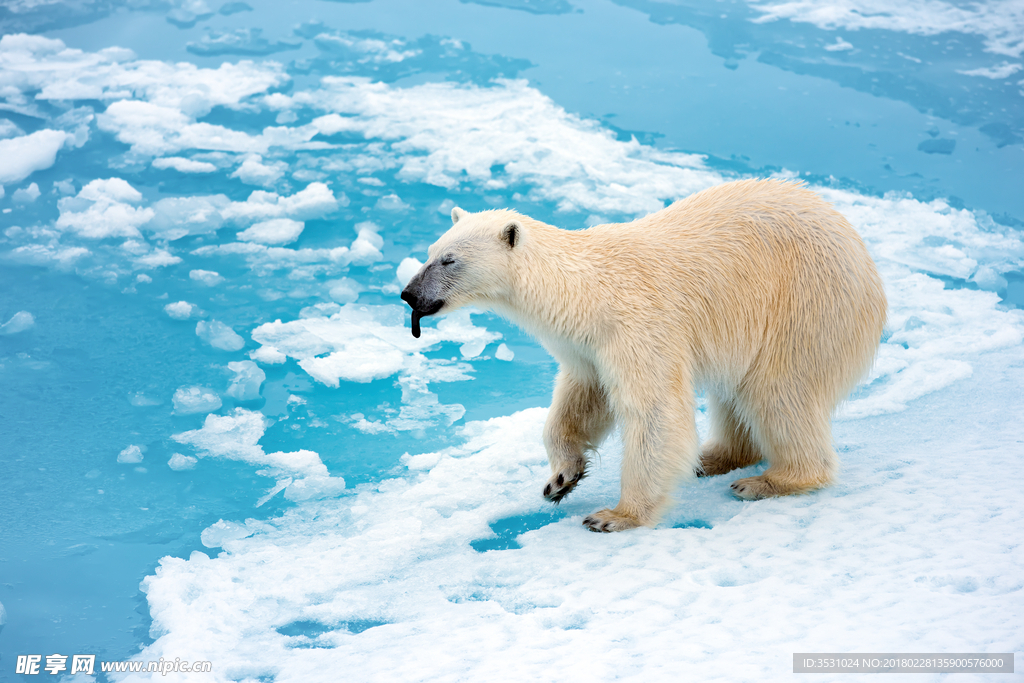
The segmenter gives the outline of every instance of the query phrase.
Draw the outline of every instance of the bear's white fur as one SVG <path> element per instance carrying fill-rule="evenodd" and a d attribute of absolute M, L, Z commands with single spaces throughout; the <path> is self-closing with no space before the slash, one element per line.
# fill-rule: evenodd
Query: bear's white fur
<path fill-rule="evenodd" d="M 656 523 L 679 479 L 692 474 L 716 475 L 766 459 L 770 466 L 763 474 L 733 482 L 734 493 L 746 500 L 808 491 L 829 484 L 838 466 L 829 428 L 832 412 L 872 364 L 886 317 L 886 302 L 881 280 L 863 242 L 844 217 L 802 184 L 773 180 L 745 180 L 712 187 L 634 222 L 567 232 L 506 209 L 471 214 L 457 208 L 452 211 L 453 227 L 429 248 L 429 258 L 402 294 L 412 307 L 416 335 L 420 317 L 472 304 L 496 311 L 531 332 L 561 364 L 543 437 L 553 473 L 543 493 L 556 503 L 586 474 L 589 456 L 616 423 L 624 440 L 619 505 L 589 515 L 583 523 L 594 531 L 615 531 Z M 709 440 L 699 446 L 694 417 L 695 391 L 703 389 L 708 396 L 712 428 Z"/>

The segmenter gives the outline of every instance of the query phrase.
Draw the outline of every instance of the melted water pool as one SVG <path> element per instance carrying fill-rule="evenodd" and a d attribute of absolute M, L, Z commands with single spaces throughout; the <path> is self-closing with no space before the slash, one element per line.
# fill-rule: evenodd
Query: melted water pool
<path fill-rule="evenodd" d="M 871 3 L 613 0 L 297 0 L 290 2 L 19 0 L 0 8 L 0 680 L 15 680 L 18 655 L 97 654 L 97 660 L 209 659 L 214 670 L 193 680 L 337 680 L 337 671 L 402 680 L 537 678 L 572 652 L 587 661 L 571 676 L 671 678 L 682 669 L 712 675 L 730 660 L 732 680 L 781 676 L 793 651 L 1015 651 L 1022 638 L 1000 615 L 1020 611 L 1019 509 L 1012 487 L 1024 450 L 1019 407 L 1024 329 L 1024 192 L 1024 13 L 1018 3 Z M 594 475 L 553 514 L 538 495 L 547 475 L 539 433 L 557 365 L 527 335 L 493 315 L 471 311 L 424 323 L 424 336 L 414 341 L 398 293 L 457 205 L 471 211 L 507 206 L 567 229 L 633 218 L 726 179 L 768 175 L 805 180 L 846 214 L 864 237 L 887 283 L 891 320 L 875 369 L 837 418 L 836 437 L 845 466 L 842 483 L 811 497 L 745 504 L 729 497 L 727 476 L 683 485 L 679 504 L 658 529 L 608 537 L 582 535 L 581 516 L 615 502 L 618 450 L 613 438 Z M 745 619 L 760 599 L 780 610 L 783 634 Z M 819 627 L 841 612 L 845 627 L 824 638 Z M 870 610 L 864 598 L 893 590 Z M 665 646 L 666 631 L 689 644 Z"/>

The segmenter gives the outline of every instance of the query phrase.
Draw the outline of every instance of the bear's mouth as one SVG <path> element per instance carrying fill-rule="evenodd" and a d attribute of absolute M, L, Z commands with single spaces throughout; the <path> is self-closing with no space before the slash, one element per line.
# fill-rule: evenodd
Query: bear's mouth
<path fill-rule="evenodd" d="M 421 310 L 414 308 L 412 311 L 412 317 L 411 330 L 414 338 L 419 338 L 421 334 L 420 323 L 420 318 L 432 315 L 443 307 L 445 301 L 439 300 L 434 302 L 426 308 Z"/>

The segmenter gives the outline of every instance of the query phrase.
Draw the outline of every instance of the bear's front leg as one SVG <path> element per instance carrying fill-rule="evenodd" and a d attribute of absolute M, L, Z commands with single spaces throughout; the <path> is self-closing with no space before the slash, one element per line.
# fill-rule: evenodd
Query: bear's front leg
<path fill-rule="evenodd" d="M 620 500 L 616 508 L 600 510 L 586 517 L 582 523 L 593 532 L 621 531 L 641 526 L 655 526 L 667 505 L 672 490 L 683 477 L 693 473 L 699 458 L 698 440 L 693 409 L 692 391 L 687 383 L 666 387 L 660 393 L 659 385 L 654 383 L 655 390 L 639 396 L 633 394 L 619 395 L 615 403 L 615 415 L 622 431 L 623 451 Z M 659 396 L 656 403 L 645 405 L 644 396 Z"/>
<path fill-rule="evenodd" d="M 581 373 L 576 373 L 562 369 L 557 378 L 551 407 L 544 431 L 544 441 L 552 471 L 552 475 L 543 490 L 544 498 L 557 505 L 585 476 L 588 462 L 587 454 L 598 446 L 610 429 L 613 423 L 606 396 L 594 377 L 581 377 Z"/>

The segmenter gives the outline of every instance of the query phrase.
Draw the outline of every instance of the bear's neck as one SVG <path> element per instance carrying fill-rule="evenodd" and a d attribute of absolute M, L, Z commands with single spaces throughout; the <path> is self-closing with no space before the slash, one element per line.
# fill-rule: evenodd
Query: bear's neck
<path fill-rule="evenodd" d="M 510 301 L 506 302 L 507 316 L 520 326 L 535 336 L 557 357 L 556 349 L 567 344 L 575 348 L 586 347 L 593 342 L 602 318 L 594 313 L 602 309 L 601 300 L 606 294 L 601 283 L 599 257 L 593 253 L 589 231 L 568 231 L 542 224 L 530 227 L 531 245 L 523 260 L 525 265 L 517 274 L 515 291 Z"/>

